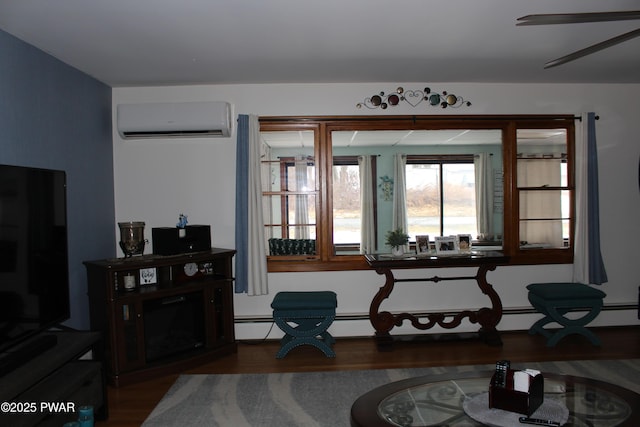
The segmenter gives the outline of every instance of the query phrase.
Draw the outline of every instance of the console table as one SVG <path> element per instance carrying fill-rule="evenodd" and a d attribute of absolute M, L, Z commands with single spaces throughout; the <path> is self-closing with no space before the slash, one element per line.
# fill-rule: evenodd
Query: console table
<path fill-rule="evenodd" d="M 467 317 L 471 323 L 479 323 L 481 327 L 479 333 L 482 339 L 489 345 L 503 345 L 496 327 L 502 316 L 502 304 L 499 296 L 486 279 L 487 271 L 494 271 L 496 267 L 507 263 L 508 257 L 499 252 L 493 251 L 484 251 L 465 254 L 445 256 L 413 256 L 396 258 L 382 254 L 366 254 L 365 258 L 370 267 L 374 268 L 377 273 L 385 276 L 386 280 L 371 302 L 369 316 L 374 329 L 379 351 L 390 349 L 393 341 L 389 332 L 396 326 L 400 326 L 404 320 L 409 320 L 415 329 L 426 330 L 438 325 L 447 329 L 452 329 L 460 325 L 463 318 Z M 426 316 L 428 323 L 422 323 L 418 317 L 409 313 L 394 314 L 387 311 L 380 311 L 381 303 L 390 296 L 396 283 L 409 282 L 433 282 L 474 279 L 482 292 L 491 300 L 491 308 L 484 307 L 475 311 L 465 310 L 456 313 L 451 320 L 447 320 L 448 316 L 442 313 L 431 313 Z M 455 276 L 443 277 L 435 276 L 424 278 L 409 278 L 401 279 L 394 276 L 393 270 L 404 269 L 422 269 L 443 268 L 450 268 L 461 267 L 474 267 L 478 269 L 474 276 Z"/>

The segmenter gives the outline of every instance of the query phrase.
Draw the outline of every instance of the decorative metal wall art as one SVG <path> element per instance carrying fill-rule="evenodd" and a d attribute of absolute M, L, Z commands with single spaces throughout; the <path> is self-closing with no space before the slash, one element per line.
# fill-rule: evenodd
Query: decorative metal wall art
<path fill-rule="evenodd" d="M 371 109 L 381 108 L 386 109 L 390 106 L 396 106 L 401 102 L 405 102 L 414 107 L 424 102 L 431 106 L 439 106 L 443 108 L 451 107 L 455 109 L 464 105 L 470 106 L 471 102 L 465 100 L 460 96 L 443 91 L 442 93 L 432 92 L 428 86 L 422 90 L 405 90 L 399 86 L 394 93 L 385 94 L 385 92 L 381 92 L 368 98 L 356 105 L 357 108 L 365 107 Z"/>
<path fill-rule="evenodd" d="M 386 201 L 392 201 L 393 199 L 393 183 L 394 185 L 393 179 L 386 175 L 381 177 L 380 178 L 381 182 L 379 186 L 380 187 L 382 192 L 383 198 Z"/>

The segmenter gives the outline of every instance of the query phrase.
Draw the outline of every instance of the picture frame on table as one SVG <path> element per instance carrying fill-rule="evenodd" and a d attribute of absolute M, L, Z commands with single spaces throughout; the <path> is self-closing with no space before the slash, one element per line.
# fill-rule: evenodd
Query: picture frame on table
<path fill-rule="evenodd" d="M 457 235 L 458 245 L 458 249 L 460 253 L 466 253 L 471 251 L 472 243 L 472 236 L 469 234 L 459 234 Z"/>
<path fill-rule="evenodd" d="M 435 240 L 436 254 L 439 255 L 453 255 L 458 253 L 457 236 L 437 236 L 433 239 Z"/>
<path fill-rule="evenodd" d="M 430 250 L 429 235 L 416 235 L 416 253 L 419 254 L 425 254 L 430 253 Z"/>
<path fill-rule="evenodd" d="M 157 283 L 157 271 L 155 267 L 151 267 L 153 268 L 144 268 L 140 269 L 139 274 L 140 278 L 139 276 L 140 281 L 138 282 L 142 285 L 146 285 L 155 284 Z"/>

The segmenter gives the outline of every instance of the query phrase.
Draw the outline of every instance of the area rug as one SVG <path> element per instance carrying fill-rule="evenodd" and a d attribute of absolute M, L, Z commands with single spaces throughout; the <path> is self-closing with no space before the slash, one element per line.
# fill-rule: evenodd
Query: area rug
<path fill-rule="evenodd" d="M 470 365 L 466 366 L 401 369 L 292 373 L 208 375 L 181 375 L 145 421 L 142 427 L 201 426 L 240 427 L 346 427 L 350 425 L 350 410 L 353 403 L 358 397 L 384 384 L 418 376 L 492 370 L 494 365 Z M 541 362 L 514 365 L 515 370 L 527 368 L 548 372 L 586 377 L 607 381 L 640 393 L 640 359 L 626 360 Z"/>

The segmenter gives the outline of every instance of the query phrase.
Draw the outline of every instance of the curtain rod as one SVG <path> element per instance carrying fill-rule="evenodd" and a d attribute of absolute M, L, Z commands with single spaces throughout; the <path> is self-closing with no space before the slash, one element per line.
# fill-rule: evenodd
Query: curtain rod
<path fill-rule="evenodd" d="M 574 119 L 577 120 L 582 121 L 582 117 L 580 116 L 574 116 Z M 600 116 L 599 115 L 595 115 L 595 120 L 599 120 L 600 118 Z"/>
<path fill-rule="evenodd" d="M 399 115 L 383 116 L 379 115 L 371 116 L 263 116 L 259 117 L 259 121 L 264 122 L 279 122 L 283 123 L 290 122 L 335 122 L 358 121 L 362 122 L 367 121 L 409 121 L 415 123 L 419 121 L 483 121 L 546 120 L 559 120 L 578 119 L 581 117 L 568 114 L 564 115 L 552 114 L 534 114 L 526 115 L 521 115 Z"/>

